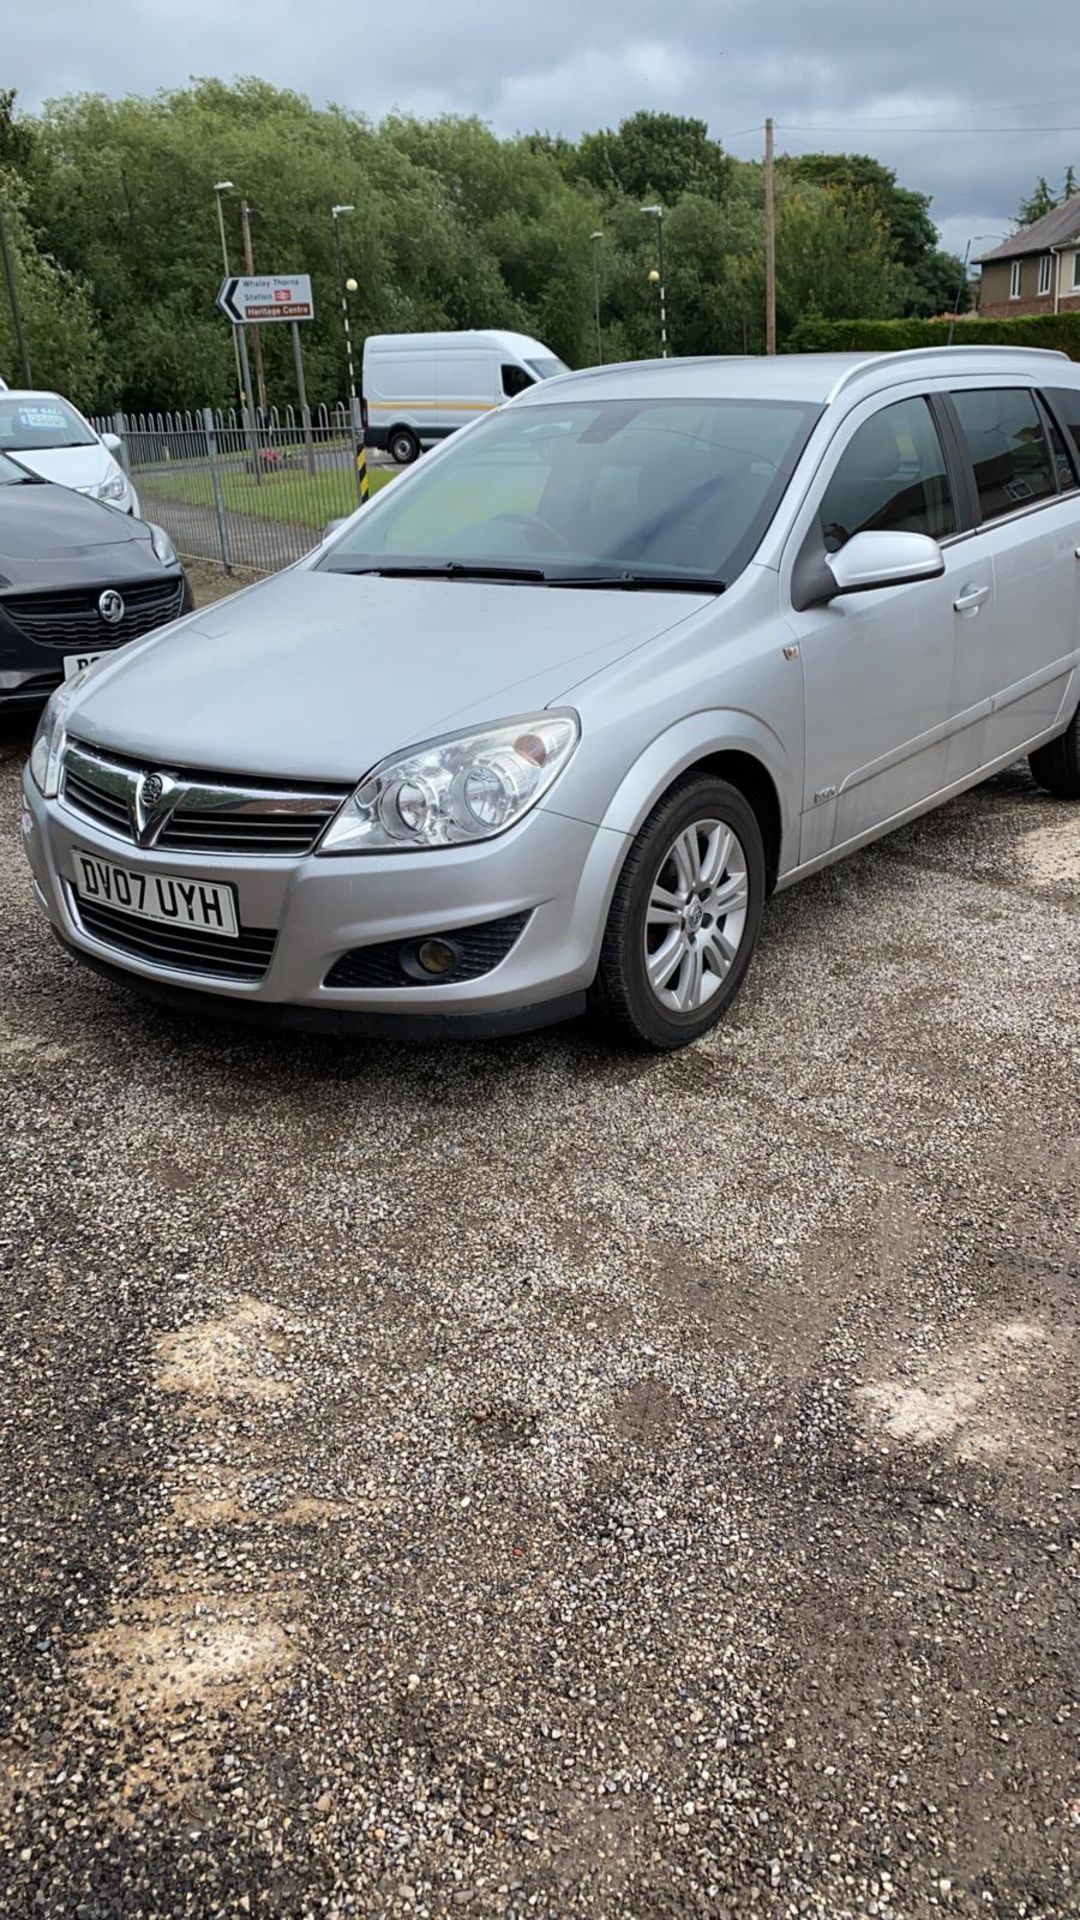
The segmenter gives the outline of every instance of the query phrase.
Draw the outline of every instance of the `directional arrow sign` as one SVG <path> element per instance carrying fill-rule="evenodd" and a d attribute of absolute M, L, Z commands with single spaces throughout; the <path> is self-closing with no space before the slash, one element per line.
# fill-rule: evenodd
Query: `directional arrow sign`
<path fill-rule="evenodd" d="M 234 325 L 313 320 L 314 310 L 310 275 L 231 277 L 223 280 L 216 303 Z"/>

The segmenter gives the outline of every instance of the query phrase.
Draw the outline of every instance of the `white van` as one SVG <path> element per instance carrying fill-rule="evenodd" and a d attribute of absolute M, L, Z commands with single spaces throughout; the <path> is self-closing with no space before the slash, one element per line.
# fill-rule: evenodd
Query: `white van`
<path fill-rule="evenodd" d="M 533 384 L 570 369 L 545 346 L 533 338 L 509 330 L 373 335 L 366 339 L 363 352 L 362 397 L 366 447 L 388 451 L 399 465 L 415 460 L 424 444 L 435 442 Z"/>

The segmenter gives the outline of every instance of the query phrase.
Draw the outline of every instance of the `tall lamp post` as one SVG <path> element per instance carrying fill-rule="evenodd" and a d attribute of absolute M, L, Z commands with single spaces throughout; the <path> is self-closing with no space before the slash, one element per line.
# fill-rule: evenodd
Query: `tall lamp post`
<path fill-rule="evenodd" d="M 223 208 L 223 195 L 233 189 L 233 183 L 230 179 L 216 182 L 213 189 L 216 202 L 225 278 L 229 278 L 231 273 Z M 238 390 L 242 410 L 245 402 L 245 384 L 242 366 L 240 338 L 241 328 L 233 326 L 231 330 L 233 338 L 234 358 Z"/>
<path fill-rule="evenodd" d="M 988 240 L 1004 240 L 1010 236 L 1004 234 L 980 234 L 968 238 L 964 252 L 961 278 L 958 286 L 946 344 L 950 346 L 954 343 L 955 324 L 960 299 L 967 284 L 971 249 L 973 245 Z"/>
<path fill-rule="evenodd" d="M 603 364 L 603 357 L 600 300 L 599 253 L 599 245 L 604 238 L 602 230 L 596 230 L 590 236 L 592 256 L 594 302 L 597 354 L 597 365 Z"/>
<path fill-rule="evenodd" d="M 657 227 L 659 277 L 658 285 L 660 310 L 661 357 L 666 359 L 668 354 L 666 299 L 666 284 L 664 262 L 664 211 L 660 204 L 646 205 L 640 209 L 642 214 L 656 219 Z"/>
<path fill-rule="evenodd" d="M 345 280 L 342 251 L 340 224 L 341 217 L 356 211 L 353 204 L 335 204 L 331 208 L 335 245 L 336 271 L 347 360 L 348 382 L 348 398 L 353 431 L 358 493 L 362 505 L 369 499 L 370 488 L 364 441 L 364 429 L 359 396 L 356 383 L 350 315 L 348 301 L 348 289 L 355 286 L 355 282 Z"/>

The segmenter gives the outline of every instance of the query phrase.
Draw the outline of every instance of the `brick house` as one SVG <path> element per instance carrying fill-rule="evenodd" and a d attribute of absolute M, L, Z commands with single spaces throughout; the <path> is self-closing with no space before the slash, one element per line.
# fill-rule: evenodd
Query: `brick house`
<path fill-rule="evenodd" d="M 978 306 L 980 317 L 997 318 L 1080 310 L 1080 192 L 1027 228 L 1021 230 L 990 252 L 982 256 Z"/>

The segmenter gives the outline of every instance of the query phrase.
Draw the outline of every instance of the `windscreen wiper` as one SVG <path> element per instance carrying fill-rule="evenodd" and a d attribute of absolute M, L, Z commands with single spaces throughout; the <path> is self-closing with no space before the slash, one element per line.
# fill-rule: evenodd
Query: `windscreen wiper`
<path fill-rule="evenodd" d="M 387 578 L 438 578 L 458 580 L 525 582 L 535 584 L 545 584 L 546 577 L 542 569 L 535 567 L 479 563 L 475 564 L 450 561 L 442 563 L 402 563 L 366 564 L 355 567 L 338 567 L 326 570 L 357 575 L 375 575 Z"/>
<path fill-rule="evenodd" d="M 556 587 L 611 589 L 630 591 L 644 590 L 689 592 L 697 594 L 719 594 L 725 591 L 725 583 L 710 579 L 694 578 L 676 574 L 643 573 L 630 571 L 592 572 L 577 574 L 552 574 L 547 576 L 547 586 Z"/>

